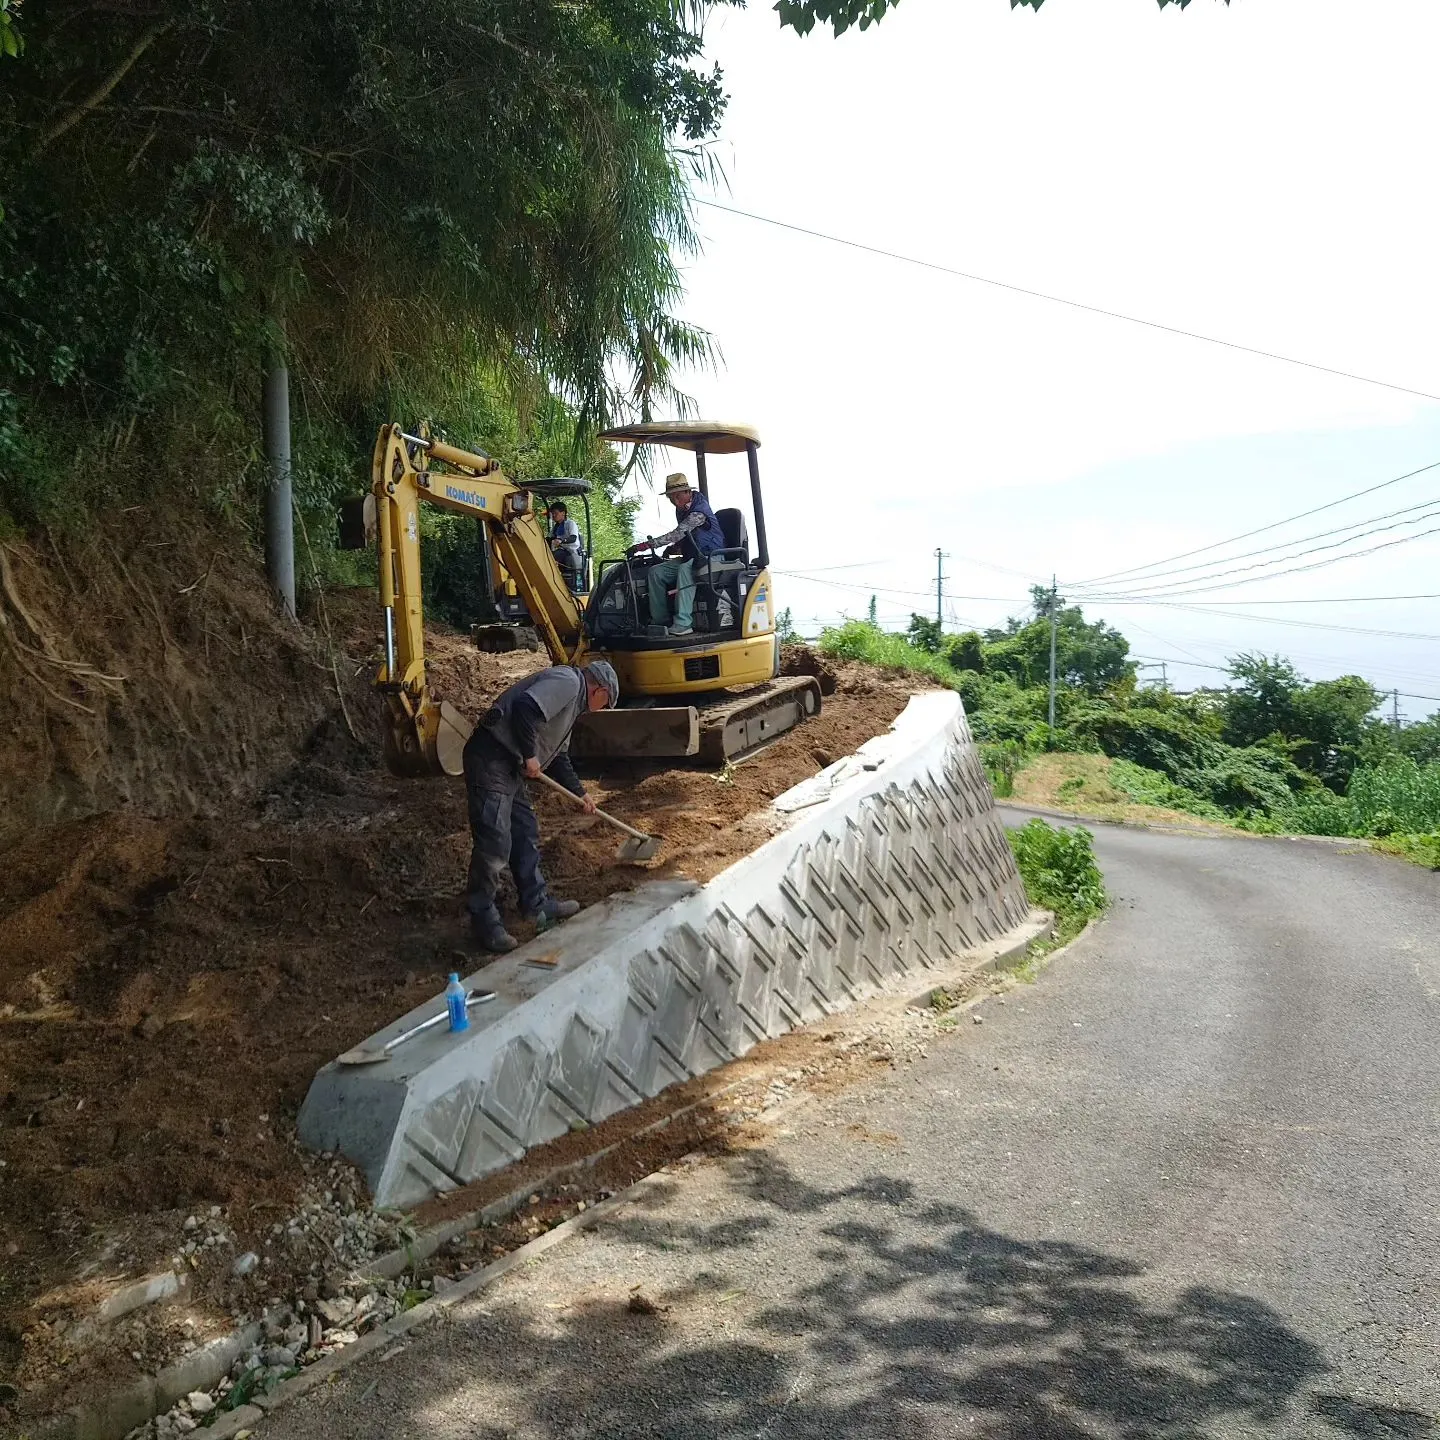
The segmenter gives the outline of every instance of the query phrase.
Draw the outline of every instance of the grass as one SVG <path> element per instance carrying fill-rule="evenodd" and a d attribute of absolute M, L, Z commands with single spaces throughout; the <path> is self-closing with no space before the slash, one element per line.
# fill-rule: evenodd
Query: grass
<path fill-rule="evenodd" d="M 1017 803 L 1069 811 L 1086 817 L 1115 822 L 1137 821 L 1226 824 L 1223 812 L 1169 782 L 1165 776 L 1137 765 L 1098 754 L 1056 753 L 1033 755 L 1014 775 L 1011 793 Z"/>
<path fill-rule="evenodd" d="M 845 659 L 859 660 L 880 667 L 927 675 L 948 688 L 957 688 L 957 672 L 940 656 L 917 648 L 901 635 L 886 633 L 864 621 L 850 621 L 835 629 L 825 631 L 820 647 L 826 654 Z"/>

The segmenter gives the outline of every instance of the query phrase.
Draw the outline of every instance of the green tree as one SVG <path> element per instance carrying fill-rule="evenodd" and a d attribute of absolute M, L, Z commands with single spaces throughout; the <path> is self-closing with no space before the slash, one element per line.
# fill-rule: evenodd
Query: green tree
<path fill-rule="evenodd" d="M 878 612 L 877 597 L 872 594 L 869 600 L 867 614 L 867 622 L 873 626 L 878 626 Z"/>
<path fill-rule="evenodd" d="M 856 25 L 862 31 L 879 22 L 889 10 L 898 4 L 900 0 L 779 0 L 775 7 L 782 24 L 796 30 L 800 35 L 808 34 L 817 23 L 830 25 L 836 36 Z M 1045 0 L 1010 0 L 1011 9 L 1026 5 L 1038 11 Z M 1192 0 L 1158 0 L 1160 8 L 1173 3 L 1184 9 Z"/>
<path fill-rule="evenodd" d="M 918 649 L 930 654 L 939 654 L 944 637 L 940 621 L 912 613 L 906 633 L 910 643 Z"/>
<path fill-rule="evenodd" d="M 699 61 L 706 0 L 417 0 L 401 8 L 369 0 L 168 0 L 164 7 L 57 0 L 25 13 L 26 54 L 0 84 L 0 162 L 6 216 L 0 226 L 0 399 L 0 466 L 15 487 L 45 462 L 45 447 L 73 456 L 69 435 L 183 417 L 187 428 L 215 432 L 214 412 L 238 404 L 253 424 L 258 371 L 280 344 L 290 355 L 297 410 L 365 435 L 403 393 L 441 391 L 450 377 L 486 365 L 567 395 L 586 434 L 602 419 L 672 402 L 674 365 L 707 358 L 709 338 L 675 317 L 681 288 L 677 263 L 695 244 L 687 193 L 725 106 L 720 74 Z"/>
<path fill-rule="evenodd" d="M 983 639 L 977 631 L 969 631 L 946 639 L 942 648 L 943 657 L 956 670 L 983 673 L 986 667 Z"/>
<path fill-rule="evenodd" d="M 1440 761 L 1440 710 L 1426 720 L 1403 727 L 1396 738 L 1395 743 L 1401 753 L 1421 764 Z"/>
<path fill-rule="evenodd" d="M 1128 642 L 1120 632 L 1100 621 L 1086 622 L 1082 608 L 1059 603 L 1056 612 L 1056 643 L 1057 677 L 1062 683 L 1095 693 L 1133 678 L 1134 665 L 1128 659 Z M 1028 623 L 1012 617 L 1005 628 L 986 631 L 984 652 L 988 670 L 1008 675 L 1024 686 L 1037 686 L 1048 680 L 1050 644 L 1050 589 L 1034 586 L 1033 598 L 1038 616 Z"/>
<path fill-rule="evenodd" d="M 1246 653 L 1229 659 L 1229 675 L 1236 685 L 1224 694 L 1223 739 L 1234 746 L 1250 746 L 1273 736 L 1289 737 L 1296 734 L 1297 702 L 1305 684 L 1292 664 L 1280 656 L 1267 656 L 1257 653 Z"/>

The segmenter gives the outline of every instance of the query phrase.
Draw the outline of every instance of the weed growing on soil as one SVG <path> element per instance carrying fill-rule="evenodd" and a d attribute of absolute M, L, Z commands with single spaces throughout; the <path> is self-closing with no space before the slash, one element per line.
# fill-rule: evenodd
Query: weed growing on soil
<path fill-rule="evenodd" d="M 1092 832 L 1080 827 L 1060 829 L 1038 818 L 1007 834 L 1030 902 L 1055 912 L 1056 926 L 1053 941 L 1043 942 L 1049 949 L 1072 940 L 1090 920 L 1105 910 L 1108 900 L 1102 875 L 1094 857 Z"/>

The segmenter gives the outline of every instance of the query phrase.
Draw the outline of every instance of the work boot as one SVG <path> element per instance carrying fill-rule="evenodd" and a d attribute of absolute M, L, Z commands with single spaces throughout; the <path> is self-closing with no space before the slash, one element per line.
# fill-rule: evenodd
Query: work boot
<path fill-rule="evenodd" d="M 693 635 L 693 628 L 690 626 L 685 626 L 671 625 L 668 632 L 671 637 L 683 637 Z"/>
<path fill-rule="evenodd" d="M 493 954 L 504 954 L 516 948 L 519 942 L 506 930 L 502 921 L 497 914 L 490 917 L 480 917 L 472 916 L 470 926 L 471 938 L 483 949 Z"/>
<path fill-rule="evenodd" d="M 573 900 L 559 900 L 546 897 L 539 910 L 528 914 L 526 918 L 534 921 L 538 932 L 542 932 L 578 913 L 581 907 L 579 903 Z"/>

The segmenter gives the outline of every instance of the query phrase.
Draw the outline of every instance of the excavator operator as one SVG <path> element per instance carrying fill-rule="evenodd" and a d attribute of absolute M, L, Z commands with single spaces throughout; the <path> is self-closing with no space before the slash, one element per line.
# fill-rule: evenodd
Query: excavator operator
<path fill-rule="evenodd" d="M 636 555 L 645 550 L 655 551 L 665 547 L 665 558 L 649 567 L 647 577 L 651 622 L 667 627 L 670 635 L 679 637 L 691 635 L 695 592 L 694 569 L 696 563 L 725 546 L 724 534 L 707 498 L 693 490 L 687 477 L 682 471 L 667 476 L 664 493 L 675 506 L 676 524 L 674 529 L 659 537 L 650 537 L 629 547 L 625 554 Z M 668 586 L 676 585 L 674 623 L 668 619 Z"/>
<path fill-rule="evenodd" d="M 506 929 L 495 901 L 500 877 L 507 864 L 514 878 L 522 913 L 542 930 L 577 913 L 579 902 L 550 898 L 540 866 L 539 826 L 523 781 L 546 773 L 585 801 L 586 814 L 594 811 L 567 753 L 571 731 L 580 714 L 615 706 L 619 697 L 618 677 L 609 662 L 597 660 L 580 667 L 558 664 L 524 678 L 503 692 L 472 733 L 463 751 L 472 849 L 466 888 L 472 938 L 484 949 L 497 955 L 514 949 L 518 942 Z"/>

